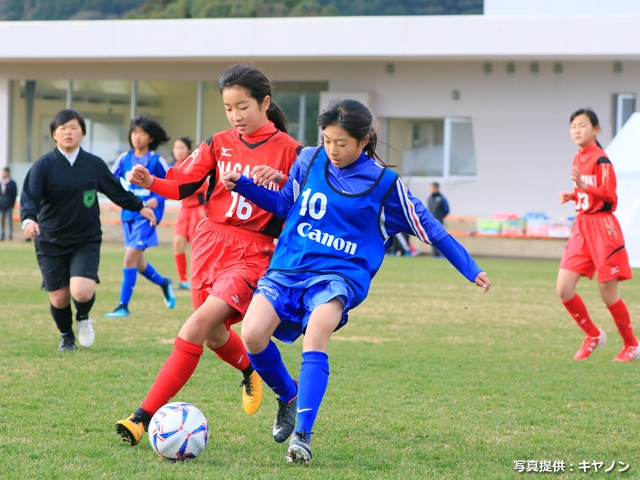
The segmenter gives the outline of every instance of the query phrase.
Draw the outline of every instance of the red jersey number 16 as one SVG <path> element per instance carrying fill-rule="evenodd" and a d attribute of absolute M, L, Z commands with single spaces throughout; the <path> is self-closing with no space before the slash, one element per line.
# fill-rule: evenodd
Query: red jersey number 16
<path fill-rule="evenodd" d="M 232 203 L 229 209 L 225 215 L 227 217 L 232 217 L 235 209 L 236 216 L 241 220 L 246 220 L 250 218 L 252 213 L 252 205 L 246 201 L 246 199 L 235 191 L 231 191 Z"/>

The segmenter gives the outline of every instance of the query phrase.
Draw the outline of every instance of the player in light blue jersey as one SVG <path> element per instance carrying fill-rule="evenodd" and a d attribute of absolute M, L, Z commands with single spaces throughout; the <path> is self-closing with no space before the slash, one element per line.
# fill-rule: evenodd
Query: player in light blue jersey
<path fill-rule="evenodd" d="M 164 302 L 169 309 L 174 308 L 176 301 L 172 288 L 171 278 L 161 276 L 144 257 L 145 248 L 158 246 L 158 239 L 155 225 L 152 225 L 137 212 L 122 209 L 121 217 L 125 249 L 122 284 L 119 304 L 114 311 L 106 314 L 106 318 L 116 318 L 130 316 L 129 302 L 133 294 L 138 272 L 161 288 Z M 117 159 L 112 168 L 112 172 L 126 190 L 130 191 L 143 200 L 144 204 L 153 210 L 159 224 L 164 212 L 164 198 L 144 188 L 131 184 L 126 177 L 128 172 L 136 165 L 141 165 L 148 169 L 153 176 L 165 178 L 168 167 L 164 159 L 154 151 L 160 145 L 168 141 L 169 137 L 159 123 L 145 115 L 140 115 L 132 120 L 129 133 L 129 142 L 132 148 Z"/>
<path fill-rule="evenodd" d="M 318 124 L 323 131 L 323 147 L 303 149 L 292 168 L 289 178 L 281 192 L 259 187 L 272 173 L 268 167 L 258 167 L 252 172 L 253 180 L 231 171 L 225 173 L 222 180 L 228 189 L 233 189 L 262 208 L 287 219 L 269 269 L 259 283 L 243 323 L 242 337 L 253 366 L 267 384 L 278 396 L 278 410 L 273 429 L 274 441 L 283 442 L 290 437 L 287 460 L 297 463 L 308 463 L 311 459 L 310 438 L 313 426 L 328 383 L 329 369 L 327 346 L 332 333 L 346 324 L 349 311 L 359 305 L 367 296 L 371 281 L 384 259 L 385 245 L 393 235 L 402 232 L 414 235 L 427 243 L 435 245 L 460 273 L 487 292 L 491 286 L 488 277 L 463 248 L 410 192 L 397 175 L 380 161 L 375 152 L 377 140 L 371 113 L 362 103 L 349 99 L 336 102 L 319 115 Z M 300 374 L 297 382 L 289 375 L 271 335 L 290 344 L 301 335 L 305 333 Z"/>

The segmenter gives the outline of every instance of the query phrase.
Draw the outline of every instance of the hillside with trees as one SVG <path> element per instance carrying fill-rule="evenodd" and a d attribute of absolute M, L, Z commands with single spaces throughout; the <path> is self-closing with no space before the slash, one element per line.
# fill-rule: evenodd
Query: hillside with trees
<path fill-rule="evenodd" d="M 384 15 L 440 15 L 483 14 L 483 0 L 0 0 L 0 20 L 50 20 L 144 18 L 239 18 L 274 17 Z"/>

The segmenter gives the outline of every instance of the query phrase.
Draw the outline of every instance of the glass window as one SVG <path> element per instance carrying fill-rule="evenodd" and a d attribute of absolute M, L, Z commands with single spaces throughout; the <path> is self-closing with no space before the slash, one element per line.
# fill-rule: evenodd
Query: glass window
<path fill-rule="evenodd" d="M 449 167 L 448 171 L 450 176 L 476 176 L 476 161 L 471 121 L 464 119 L 447 119 L 450 135 L 450 142 Z"/>
<path fill-rule="evenodd" d="M 402 176 L 423 176 L 444 178 L 453 177 L 476 177 L 476 160 L 471 121 L 469 119 L 445 118 L 443 119 L 389 119 L 388 156 L 389 165 L 397 165 Z"/>
<path fill-rule="evenodd" d="M 629 118 L 635 111 L 636 101 L 635 94 L 618 94 L 614 96 L 615 100 L 615 116 L 614 135 L 620 131 Z"/>
<path fill-rule="evenodd" d="M 288 133 L 294 138 L 304 145 L 309 146 L 317 145 L 319 137 L 317 123 L 317 119 L 319 112 L 320 92 L 328 89 L 328 84 L 325 82 L 277 82 L 274 88 L 273 101 L 283 110 L 288 122 Z"/>

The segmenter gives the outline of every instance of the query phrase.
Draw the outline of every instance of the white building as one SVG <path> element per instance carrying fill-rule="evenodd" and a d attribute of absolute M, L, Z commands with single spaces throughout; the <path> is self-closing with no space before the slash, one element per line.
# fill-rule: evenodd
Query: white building
<path fill-rule="evenodd" d="M 598 113 L 602 126 L 601 143 L 605 146 L 634 110 L 640 79 L 640 2 L 567 0 L 518 2 L 506 0 L 485 0 L 485 15 L 471 16 L 294 18 L 124 21 L 0 22 L 0 166 L 10 165 L 15 178 L 20 182 L 32 162 L 52 147 L 48 124 L 54 112 L 71 105 L 89 120 L 86 148 L 109 161 L 127 147 L 128 122 L 133 113 L 148 112 L 160 120 L 172 138 L 187 135 L 200 140 L 228 127 L 216 81 L 229 64 L 252 61 L 276 84 L 275 101 L 283 107 L 292 123 L 291 134 L 311 145 L 317 141 L 315 121 L 319 109 L 335 98 L 355 97 L 367 103 L 380 121 L 381 155 L 401 173 L 414 194 L 425 200 L 430 181 L 439 181 L 457 216 L 488 216 L 498 211 L 516 212 L 541 211 L 559 219 L 573 214 L 571 205 L 558 205 L 558 191 L 571 188 L 568 171 L 576 149 L 569 137 L 569 115 L 579 107 L 590 106 Z"/>

